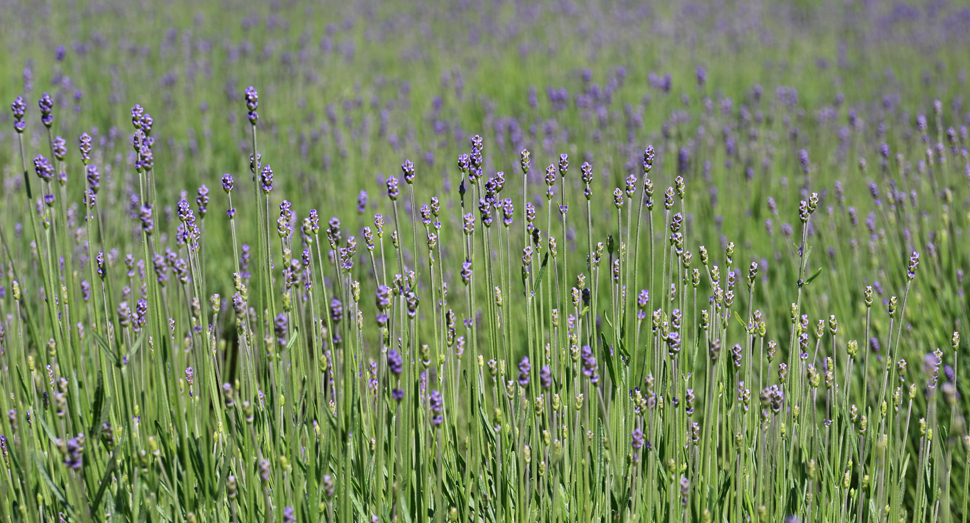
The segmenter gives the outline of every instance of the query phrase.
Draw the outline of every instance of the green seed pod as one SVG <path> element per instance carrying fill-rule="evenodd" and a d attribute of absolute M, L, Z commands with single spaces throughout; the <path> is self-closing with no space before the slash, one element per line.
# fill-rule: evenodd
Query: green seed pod
<path fill-rule="evenodd" d="M 847 344 L 847 353 L 851 359 L 855 359 L 858 353 L 858 342 L 855 340 L 850 340 Z"/>
<path fill-rule="evenodd" d="M 238 493 L 237 488 L 237 481 L 235 475 L 229 475 L 227 478 L 226 485 L 227 495 L 229 499 L 235 499 Z"/>

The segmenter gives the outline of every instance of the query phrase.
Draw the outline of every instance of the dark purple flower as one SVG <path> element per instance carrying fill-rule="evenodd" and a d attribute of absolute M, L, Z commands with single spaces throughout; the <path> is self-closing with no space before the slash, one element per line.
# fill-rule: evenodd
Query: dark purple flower
<path fill-rule="evenodd" d="M 248 111 L 248 119 L 254 127 L 259 117 L 257 112 L 258 104 L 258 95 L 256 89 L 252 86 L 245 88 L 244 95 Z"/>
<path fill-rule="evenodd" d="M 233 188 L 234 181 L 232 175 L 227 173 L 223 175 L 222 180 L 222 186 L 225 192 L 229 193 Z"/>
<path fill-rule="evenodd" d="M 704 67 L 698 66 L 695 70 L 695 74 L 698 86 L 698 87 L 702 88 L 705 84 L 707 79 L 707 73 Z"/>
<path fill-rule="evenodd" d="M 519 374 L 518 383 L 523 387 L 527 387 L 530 381 L 531 364 L 527 356 L 522 358 L 522 359 L 518 366 L 519 370 Z"/>
<path fill-rule="evenodd" d="M 399 375 L 403 372 L 403 359 L 399 352 L 394 349 L 390 349 L 387 354 L 388 369 L 392 374 Z"/>
<path fill-rule="evenodd" d="M 343 314 L 343 310 L 342 303 L 334 296 L 331 301 L 330 310 L 331 318 L 334 323 L 338 323 L 342 320 Z"/>
<path fill-rule="evenodd" d="M 99 190 L 100 186 L 100 174 L 98 169 L 96 165 L 88 165 L 86 169 L 86 176 L 89 188 L 92 193 L 97 194 Z"/>
<path fill-rule="evenodd" d="M 285 313 L 281 313 L 275 318 L 274 332 L 277 338 L 277 340 L 280 346 L 285 346 L 287 342 L 286 338 L 288 323 L 288 319 Z"/>
<path fill-rule="evenodd" d="M 64 465 L 76 471 L 81 469 L 83 463 L 84 435 L 82 434 L 77 437 L 69 439 L 62 450 L 64 457 Z"/>
<path fill-rule="evenodd" d="M 553 379 L 550 367 L 548 365 L 544 365 L 540 370 L 540 383 L 543 389 L 547 389 L 551 387 Z"/>
<path fill-rule="evenodd" d="M 435 427 L 440 426 L 443 421 L 442 411 L 443 413 L 443 400 L 439 390 L 432 390 L 429 396 L 429 407 L 432 414 L 431 422 Z"/>

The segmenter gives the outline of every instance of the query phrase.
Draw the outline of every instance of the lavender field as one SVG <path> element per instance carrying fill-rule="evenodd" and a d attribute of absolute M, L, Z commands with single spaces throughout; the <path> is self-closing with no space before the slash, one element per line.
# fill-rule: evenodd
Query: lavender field
<path fill-rule="evenodd" d="M 970 512 L 970 402 L 967 398 L 970 246 L 970 60 L 970 7 L 957 2 L 606 1 L 309 2 L 297 0 L 0 2 L 0 98 L 12 110 L 0 112 L 0 455 L 0 519 L 4 522 L 710 522 L 966 522 Z"/>

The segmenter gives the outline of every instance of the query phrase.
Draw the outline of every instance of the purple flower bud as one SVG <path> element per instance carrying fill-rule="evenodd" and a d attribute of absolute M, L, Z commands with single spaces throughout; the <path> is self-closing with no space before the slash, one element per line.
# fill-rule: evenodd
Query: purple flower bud
<path fill-rule="evenodd" d="M 414 166 L 412 162 L 407 158 L 401 166 L 405 182 L 409 184 L 413 184 L 415 173 Z"/>
<path fill-rule="evenodd" d="M 208 193 L 210 192 L 204 184 L 197 190 L 197 196 L 196 200 L 199 208 L 199 214 L 201 218 L 204 218 L 207 211 L 206 205 L 207 207 L 209 200 Z"/>
<path fill-rule="evenodd" d="M 288 319 L 285 313 L 281 313 L 275 318 L 274 330 L 279 346 L 285 346 L 287 342 L 286 338 L 288 323 Z"/>
<path fill-rule="evenodd" d="M 248 111 L 248 119 L 254 127 L 259 117 L 257 112 L 258 104 L 258 95 L 256 89 L 252 86 L 245 88 L 244 95 Z"/>
<path fill-rule="evenodd" d="M 388 350 L 387 356 L 388 368 L 391 373 L 395 375 L 400 375 L 403 371 L 403 359 L 399 352 L 394 349 Z"/>
<path fill-rule="evenodd" d="M 394 176 L 390 176 L 386 183 L 388 197 L 393 201 L 398 198 L 399 194 L 398 180 Z"/>
<path fill-rule="evenodd" d="M 50 95 L 46 91 L 38 101 L 38 105 L 42 116 L 42 122 L 47 128 L 51 128 L 53 121 L 53 117 L 52 113 L 53 109 L 53 101 Z"/>
<path fill-rule="evenodd" d="M 27 124 L 24 119 L 26 110 L 26 105 L 22 97 L 18 96 L 11 105 L 11 109 L 15 118 L 14 127 L 15 131 L 19 134 L 23 133 Z"/>
<path fill-rule="evenodd" d="M 707 73 L 704 67 L 698 66 L 695 70 L 695 75 L 697 83 L 700 88 L 704 87 L 707 79 Z"/>
<path fill-rule="evenodd" d="M 530 377 L 531 365 L 528 357 L 526 355 L 521 361 L 518 366 L 519 370 L 519 376 L 518 381 L 519 385 L 523 387 L 527 387 L 530 381 Z"/>
<path fill-rule="evenodd" d="M 642 430 L 637 428 L 632 431 L 632 438 L 631 445 L 634 451 L 637 451 L 643 447 L 644 441 L 644 434 Z"/>
<path fill-rule="evenodd" d="M 144 113 L 144 109 L 139 104 L 135 104 L 130 111 L 132 123 L 135 129 L 141 129 L 141 124 Z"/>
<path fill-rule="evenodd" d="M 914 279 L 919 263 L 920 255 L 918 252 L 914 251 L 911 256 L 911 258 L 908 266 L 907 277 L 910 280 Z"/>
<path fill-rule="evenodd" d="M 443 421 L 442 411 L 443 413 L 443 400 L 442 396 L 438 390 L 432 390 L 429 396 L 429 407 L 432 414 L 431 424 L 437 427 L 441 425 Z"/>
<path fill-rule="evenodd" d="M 63 451 L 64 453 L 64 465 L 76 471 L 81 469 L 83 462 L 83 445 L 84 437 L 82 433 L 76 438 L 69 439 Z"/>
<path fill-rule="evenodd" d="M 547 389 L 551 387 L 553 379 L 550 367 L 548 365 L 544 365 L 540 370 L 540 383 L 543 389 Z"/>
<path fill-rule="evenodd" d="M 53 149 L 55 158 L 60 161 L 63 161 L 67 153 L 66 146 L 66 141 L 60 136 L 56 136 L 53 141 Z"/>
<path fill-rule="evenodd" d="M 261 169 L 260 174 L 260 179 L 262 191 L 266 194 L 269 194 L 273 189 L 273 172 L 270 165 L 268 164 Z"/>
<path fill-rule="evenodd" d="M 343 314 L 343 310 L 342 303 L 335 296 L 331 301 L 330 310 L 331 318 L 334 323 L 338 323 L 342 320 Z"/>
<path fill-rule="evenodd" d="M 41 155 L 37 155 L 33 161 L 36 174 L 44 181 L 49 182 L 52 180 L 54 173 L 54 169 L 49 160 Z"/>

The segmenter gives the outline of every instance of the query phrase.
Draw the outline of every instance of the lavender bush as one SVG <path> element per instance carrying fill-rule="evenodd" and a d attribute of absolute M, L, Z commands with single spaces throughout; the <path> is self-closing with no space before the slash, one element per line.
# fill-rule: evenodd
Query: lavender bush
<path fill-rule="evenodd" d="M 946 4 L 776 6 L 770 3 L 460 2 L 454 5 L 356 2 L 327 7 L 301 2 L 142 5 L 108 1 L 57 6 L 4 2 L 0 94 L 12 110 L 0 114 L 0 159 L 5 183 L 0 209 L 0 518 L 11 521 L 827 521 L 967 521 L 970 494 L 970 443 L 962 385 L 961 331 L 970 320 L 964 272 L 970 264 L 970 115 L 963 103 L 970 9 Z"/>

